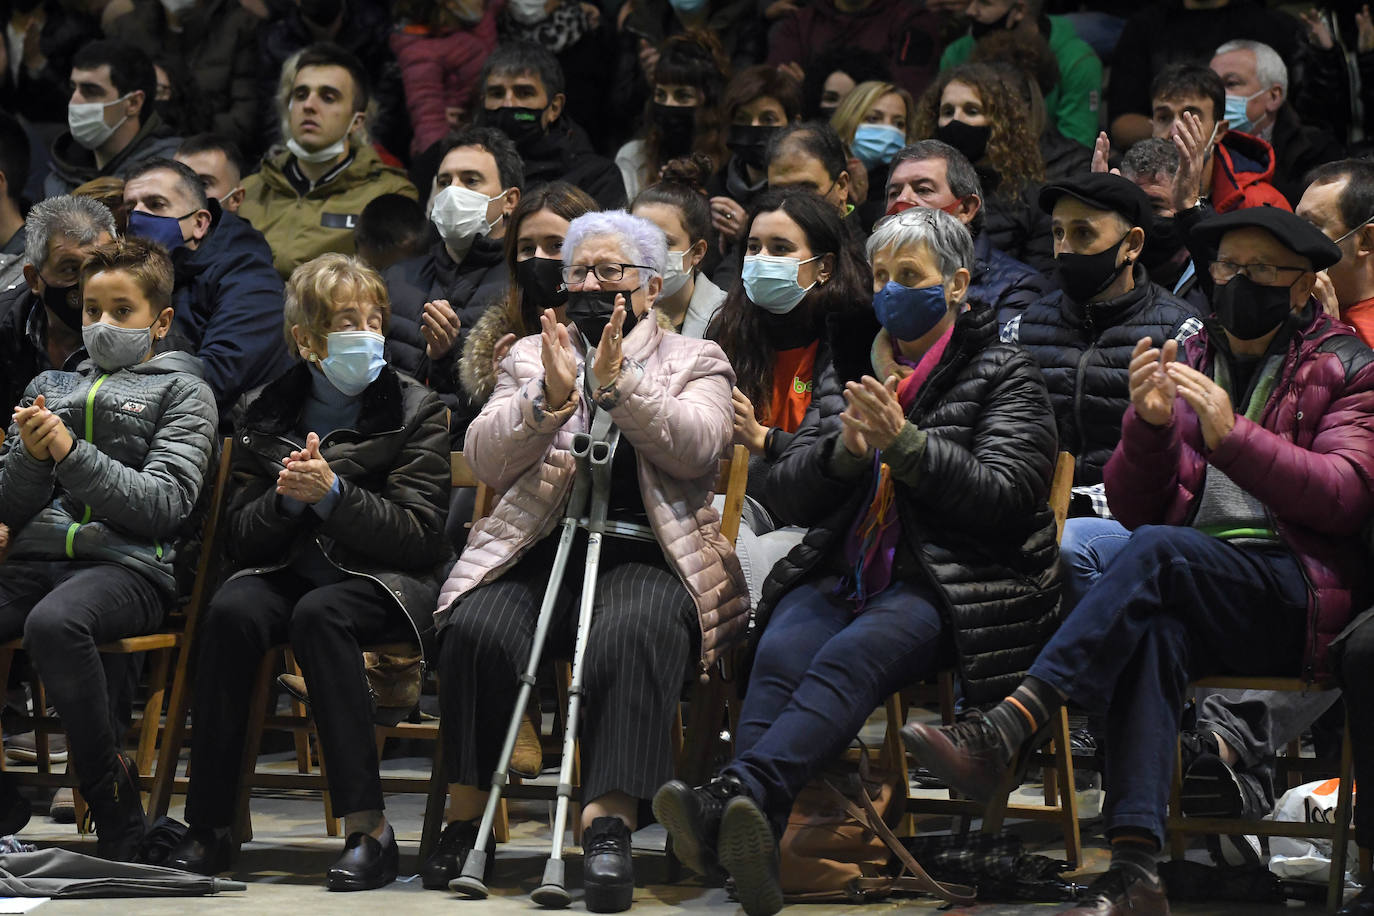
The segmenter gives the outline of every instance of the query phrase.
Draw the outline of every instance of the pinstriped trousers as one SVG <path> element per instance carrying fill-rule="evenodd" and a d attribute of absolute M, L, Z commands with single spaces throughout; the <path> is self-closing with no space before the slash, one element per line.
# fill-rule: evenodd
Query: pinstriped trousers
<path fill-rule="evenodd" d="M 606 538 L 603 542 L 593 618 L 585 661 L 581 728 L 582 798 L 587 802 L 616 791 L 647 800 L 675 771 L 669 731 L 685 680 L 699 652 L 700 628 L 695 604 L 656 544 Z M 488 788 L 512 713 L 556 549 L 557 532 L 539 543 L 501 578 L 458 598 L 439 642 L 440 705 L 449 782 Z M 559 594 L 545 651 L 546 658 L 570 658 L 573 646 L 585 560 L 585 535 L 579 534 Z"/>

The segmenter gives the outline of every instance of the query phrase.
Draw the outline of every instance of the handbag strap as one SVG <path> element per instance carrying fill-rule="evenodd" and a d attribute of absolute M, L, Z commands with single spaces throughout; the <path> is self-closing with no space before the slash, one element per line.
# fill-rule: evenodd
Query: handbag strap
<path fill-rule="evenodd" d="M 891 883 L 892 888 L 913 891 L 924 891 L 955 905 L 969 905 L 975 902 L 976 894 L 974 888 L 964 885 L 937 881 L 930 876 L 894 834 L 873 805 L 866 792 L 861 790 L 858 794 L 863 806 L 862 810 L 826 777 L 825 785 L 851 817 L 874 832 L 911 874 L 913 881 L 907 882 L 900 877 Z"/>

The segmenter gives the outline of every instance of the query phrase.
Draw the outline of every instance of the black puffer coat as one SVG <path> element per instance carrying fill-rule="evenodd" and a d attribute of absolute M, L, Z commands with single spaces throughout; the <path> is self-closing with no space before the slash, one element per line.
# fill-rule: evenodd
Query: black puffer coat
<path fill-rule="evenodd" d="M 1149 336 L 1158 346 L 1171 337 L 1189 336 L 1201 326 L 1194 307 L 1150 282 L 1144 266 L 1135 265 L 1134 288 L 1119 298 L 1083 306 L 1058 290 L 1028 308 L 1017 322 L 1007 327 L 1005 336 L 1020 343 L 1036 360 L 1044 375 L 1058 424 L 1060 447 L 1076 455 L 1075 485 L 1094 486 L 1102 481 L 1102 470 L 1120 438 L 1122 418 L 1128 405 L 1128 367 L 1133 349 L 1139 339 Z"/>
<path fill-rule="evenodd" d="M 468 336 L 488 307 L 501 301 L 507 289 L 508 275 L 503 256 L 504 242 L 483 237 L 476 239 L 461 263 L 455 263 L 442 242 L 437 242 L 428 254 L 394 264 L 383 273 L 391 304 L 391 316 L 387 336 L 388 361 L 399 370 L 417 378 L 439 393 L 451 413 L 450 424 L 452 447 L 459 450 L 468 424 L 479 409 L 465 398 L 458 383 L 458 363 Z M 460 336 L 448 354 L 432 363 L 426 354 L 427 344 L 422 332 L 424 303 L 445 298 L 461 320 Z"/>
<path fill-rule="evenodd" d="M 1054 422 L 1041 373 L 1021 349 L 998 343 L 994 310 L 979 303 L 959 316 L 951 342 L 907 415 L 921 439 L 892 467 L 902 532 L 897 569 L 914 569 L 937 590 L 955 651 L 966 698 L 976 706 L 997 702 L 1015 688 L 1058 622 L 1059 590 L 1054 517 L 1047 502 L 1057 451 Z M 803 426 L 767 479 L 770 502 L 788 523 L 811 527 L 802 543 L 774 567 L 764 587 L 750 651 L 781 597 L 824 563 L 832 564 L 865 500 L 870 480 L 844 481 L 830 475 L 832 450 L 839 448 L 843 383 L 871 373 L 869 341 L 841 350 L 823 376 Z"/>
<path fill-rule="evenodd" d="M 332 564 L 352 576 L 370 579 L 385 588 L 407 616 L 422 647 L 433 640 L 433 612 L 442 578 L 453 559 L 444 532 L 450 493 L 450 472 L 444 407 L 434 394 L 419 383 L 387 366 L 360 396 L 362 403 L 356 428 L 330 432 L 321 443 L 321 453 L 339 479 L 342 493 L 328 519 L 318 521 L 310 511 L 294 517 L 284 512 L 274 488 L 283 458 L 304 446 L 296 430 L 310 390 L 312 369 L 300 362 L 275 381 L 245 395 L 235 410 L 234 485 L 228 511 L 229 556 L 245 576 L 286 568 L 313 537 Z"/>
<path fill-rule="evenodd" d="M 1037 201 L 1040 185 L 1034 184 L 1019 195 L 990 192 L 984 203 L 984 232 L 994 247 L 1048 276 L 1054 274 L 1053 239 L 1050 215 L 1039 209 Z"/>

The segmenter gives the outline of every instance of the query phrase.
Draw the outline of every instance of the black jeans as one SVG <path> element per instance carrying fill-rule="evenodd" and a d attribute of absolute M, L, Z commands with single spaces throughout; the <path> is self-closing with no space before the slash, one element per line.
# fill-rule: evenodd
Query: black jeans
<path fill-rule="evenodd" d="M 309 687 L 312 714 L 318 730 L 335 812 L 337 816 L 384 808 L 372 716 L 372 702 L 361 653 L 361 644 L 403 638 L 413 632 L 391 595 L 373 581 L 359 577 L 320 587 L 289 570 L 229 580 L 214 596 L 201 622 L 193 707 L 194 737 L 190 761 L 191 782 L 185 810 L 188 823 L 198 827 L 230 827 L 234 816 L 254 677 L 265 651 L 289 639 Z"/>
<path fill-rule="evenodd" d="M 85 790 L 113 768 L 117 751 L 106 672 L 97 645 L 154 631 L 162 622 L 166 608 L 164 596 L 148 579 L 134 571 L 112 563 L 11 561 L 0 564 L 0 641 L 23 635 L 23 644 L 46 688 L 48 700 L 61 718 L 68 737 L 72 766 Z"/>
<path fill-rule="evenodd" d="M 590 801 L 615 790 L 646 800 L 673 774 L 674 762 L 670 741 L 672 717 L 699 643 L 700 627 L 695 603 L 675 573 L 668 569 L 659 545 L 606 538 L 601 556 L 595 607 L 584 666 L 581 739 L 582 799 Z M 555 550 L 557 534 L 546 538 L 500 578 L 459 598 L 440 636 L 439 665 L 440 703 L 449 781 L 487 789 L 512 715 L 520 676 L 527 663 L 535 625 Z M 585 560 L 585 535 L 579 534 L 560 592 L 546 648 L 551 657 L 569 658 L 575 632 Z"/>

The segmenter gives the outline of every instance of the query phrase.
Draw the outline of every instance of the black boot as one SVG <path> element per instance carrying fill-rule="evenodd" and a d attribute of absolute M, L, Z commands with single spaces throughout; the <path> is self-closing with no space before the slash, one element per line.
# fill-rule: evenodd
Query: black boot
<path fill-rule="evenodd" d="M 189 828 L 183 838 L 163 862 L 165 866 L 208 876 L 212 876 L 228 870 L 233 846 L 229 828 L 207 828 L 194 826 Z"/>
<path fill-rule="evenodd" d="M 108 860 L 125 862 L 134 861 L 140 844 L 147 830 L 147 822 L 142 806 L 136 768 L 131 760 L 123 754 L 118 754 L 113 767 L 92 785 L 82 787 L 97 833 L 97 855 Z"/>
<path fill-rule="evenodd" d="M 610 913 L 626 911 L 632 904 L 635 883 L 631 847 L 631 834 L 625 823 L 616 817 L 597 817 L 583 833 L 583 881 L 585 892 L 585 905 L 590 912 Z"/>
<path fill-rule="evenodd" d="M 713 877 L 720 871 L 717 859 L 717 842 L 722 814 L 728 800 L 744 793 L 742 785 L 734 777 L 720 776 L 695 789 L 678 780 L 667 782 L 654 796 L 653 809 L 657 820 L 665 827 L 673 842 L 673 854 L 687 867 L 706 877 Z"/>
<path fill-rule="evenodd" d="M 422 865 L 420 871 L 423 887 L 432 890 L 447 890 L 451 881 L 459 876 L 466 857 L 476 843 L 478 820 L 453 821 L 445 827 L 434 850 Z"/>

